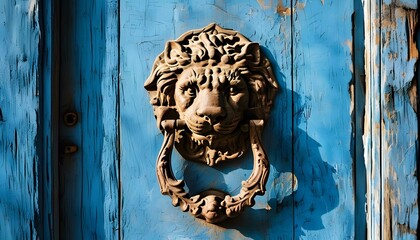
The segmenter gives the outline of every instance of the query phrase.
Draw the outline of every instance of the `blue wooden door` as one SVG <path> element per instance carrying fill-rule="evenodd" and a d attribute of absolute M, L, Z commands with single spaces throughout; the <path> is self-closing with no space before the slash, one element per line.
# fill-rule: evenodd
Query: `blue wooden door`
<path fill-rule="evenodd" d="M 415 70 L 418 54 L 416 42 L 417 1 L 262 0 L 145 1 L 129 0 L 77 1 L 71 0 L 34 2 L 0 3 L 0 40 L 6 44 L 0 46 L 0 64 L 8 67 L 0 70 L 0 153 L 4 174 L 0 174 L 0 238 L 127 239 L 410 239 L 416 239 L 418 222 L 418 178 L 416 173 L 418 152 L 417 88 L 418 74 Z M 161 194 L 156 173 L 156 161 L 164 138 L 156 122 L 145 83 L 151 73 L 156 57 L 164 51 L 166 42 L 176 39 L 189 30 L 203 28 L 212 23 L 240 32 L 251 41 L 259 43 L 261 50 L 271 63 L 279 88 L 263 132 L 263 142 L 270 165 L 265 195 L 255 197 L 255 205 L 236 217 L 217 224 L 209 223 L 173 206 L 170 198 Z M 248 178 L 253 168 L 251 151 L 235 161 L 210 166 L 186 160 L 174 149 L 172 167 L 175 178 L 184 179 L 188 193 L 197 194 L 208 189 L 219 189 L 233 195 L 240 191 L 242 181 Z"/>
<path fill-rule="evenodd" d="M 355 124 L 362 118 L 360 109 L 355 108 L 354 50 L 355 34 L 353 27 L 355 5 L 351 2 L 306 2 L 234 1 L 172 2 L 152 1 L 144 2 L 123 0 L 119 2 L 119 13 L 112 1 L 101 5 L 70 1 L 61 4 L 62 33 L 61 38 L 61 82 L 60 105 L 62 115 L 69 111 L 77 112 L 81 121 L 74 127 L 62 126 L 61 137 L 81 147 L 77 153 L 64 155 L 60 161 L 61 236 L 117 237 L 153 239 L 208 238 L 327 239 L 346 239 L 365 234 L 363 199 L 365 179 L 362 173 L 356 183 L 355 172 L 364 171 L 362 159 L 355 150 L 363 151 L 355 142 L 362 137 Z M 265 127 L 263 140 L 271 166 L 266 195 L 256 198 L 255 206 L 238 217 L 216 225 L 207 223 L 173 207 L 170 198 L 162 195 L 155 175 L 156 159 L 164 138 L 156 125 L 148 94 L 142 86 L 150 74 L 156 57 L 162 52 L 166 42 L 177 38 L 188 30 L 203 28 L 212 22 L 237 31 L 261 45 L 272 64 L 280 89 L 275 99 L 271 116 Z M 240 190 L 241 181 L 251 174 L 252 162 L 250 152 L 239 161 L 214 167 L 184 160 L 174 152 L 173 167 L 176 177 L 185 180 L 189 192 L 195 194 L 210 188 L 221 189 L 235 195 Z"/>
<path fill-rule="evenodd" d="M 353 173 L 356 161 L 352 145 L 354 138 L 352 124 L 352 94 L 348 87 L 354 84 L 352 58 L 353 39 L 352 24 L 353 3 L 312 1 L 296 2 L 282 1 L 184 1 L 163 3 L 159 1 L 144 3 L 133 1 L 121 1 L 120 16 L 120 87 L 121 145 L 120 174 L 122 185 L 122 236 L 141 236 L 147 239 L 155 238 L 228 239 L 352 239 L 357 234 L 363 234 L 363 224 L 356 227 L 356 196 L 359 190 L 354 183 Z M 215 226 L 196 219 L 171 206 L 170 199 L 161 195 L 154 176 L 155 160 L 162 136 L 156 127 L 151 107 L 145 102 L 148 98 L 147 93 L 141 87 L 150 72 L 154 59 L 163 49 L 165 42 L 170 39 L 175 39 L 188 30 L 201 28 L 212 22 L 240 32 L 251 40 L 259 43 L 272 63 L 280 88 L 274 102 L 270 118 L 265 127 L 263 140 L 271 166 L 266 195 L 256 198 L 256 205 L 237 218 Z M 215 168 L 175 159 L 174 173 L 185 180 L 190 192 L 198 193 L 209 188 L 222 189 L 233 194 L 240 190 L 241 181 L 251 174 L 252 167 L 250 152 L 243 160 Z"/>

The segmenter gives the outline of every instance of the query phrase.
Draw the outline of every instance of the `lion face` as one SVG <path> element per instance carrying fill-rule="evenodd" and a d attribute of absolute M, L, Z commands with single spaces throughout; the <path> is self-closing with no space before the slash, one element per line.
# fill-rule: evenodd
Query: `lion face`
<path fill-rule="evenodd" d="M 223 139 L 223 135 L 229 135 L 237 129 L 239 123 L 243 118 L 244 111 L 246 111 L 248 107 L 249 94 L 247 85 L 245 81 L 234 67 L 229 66 L 209 66 L 205 67 L 199 66 L 193 66 L 185 70 L 179 77 L 175 87 L 174 97 L 176 106 L 181 119 L 185 121 L 188 128 L 192 133 L 192 137 L 201 140 L 206 140 L 213 144 L 218 145 L 217 140 Z"/>
<path fill-rule="evenodd" d="M 267 119 L 274 95 L 278 87 L 269 61 L 261 51 L 258 44 L 250 41 L 237 32 L 222 28 L 215 24 L 211 24 L 201 30 L 194 30 L 187 32 L 176 40 L 167 42 L 164 50 L 156 59 L 151 74 L 145 84 L 150 96 L 158 126 L 164 119 L 177 119 L 184 120 L 186 127 L 177 129 L 175 146 L 182 156 L 188 160 L 203 162 L 211 166 L 220 162 L 238 158 L 247 150 L 249 142 L 248 123 L 250 119 Z"/>

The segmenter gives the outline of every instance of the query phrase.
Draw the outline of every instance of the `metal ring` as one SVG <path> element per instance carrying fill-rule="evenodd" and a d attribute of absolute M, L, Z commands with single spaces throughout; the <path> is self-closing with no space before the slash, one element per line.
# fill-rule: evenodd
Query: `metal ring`
<path fill-rule="evenodd" d="M 213 189 L 205 191 L 197 195 L 191 196 L 184 189 L 185 181 L 176 179 L 172 172 L 171 163 L 171 156 L 173 148 L 176 128 L 185 125 L 185 122 L 181 120 L 165 120 L 161 122 L 164 132 L 164 140 L 158 156 L 156 166 L 157 176 L 160 187 L 161 193 L 171 196 L 173 206 L 179 206 L 183 212 L 189 211 L 193 216 L 204 219 L 208 222 L 213 223 L 221 222 L 227 218 L 237 217 L 246 207 L 252 207 L 255 203 L 254 199 L 256 195 L 263 195 L 265 192 L 265 185 L 267 181 L 269 172 L 269 162 L 266 154 L 262 146 L 261 136 L 264 120 L 250 120 L 249 124 L 250 128 L 250 138 L 254 161 L 253 171 L 248 179 L 242 182 L 242 187 L 239 194 L 232 196 L 222 191 Z"/>

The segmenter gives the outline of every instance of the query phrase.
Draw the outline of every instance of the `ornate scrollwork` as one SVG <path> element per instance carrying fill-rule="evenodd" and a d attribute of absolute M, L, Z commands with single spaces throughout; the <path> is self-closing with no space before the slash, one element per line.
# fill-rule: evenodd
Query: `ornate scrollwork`
<path fill-rule="evenodd" d="M 164 142 L 157 161 L 157 174 L 162 193 L 171 196 L 173 205 L 178 206 L 184 211 L 188 211 L 195 216 L 205 219 L 209 222 L 220 222 L 226 218 L 238 215 L 245 207 L 253 205 L 255 195 L 264 194 L 269 168 L 269 164 L 261 142 L 261 136 L 264 120 L 268 118 L 274 95 L 278 87 L 268 59 L 262 54 L 257 43 L 251 42 L 242 35 L 235 31 L 224 29 L 215 24 L 211 24 L 204 29 L 189 31 L 176 40 L 167 42 L 164 52 L 157 57 L 151 74 L 145 84 L 145 88 L 149 91 L 158 126 L 164 134 Z M 249 147 L 250 141 L 254 158 L 254 168 L 249 179 L 243 182 L 241 192 L 235 197 L 218 190 L 209 190 L 191 197 L 184 189 L 184 182 L 175 178 L 171 169 L 171 153 L 174 145 L 183 157 L 189 160 L 203 162 L 210 166 L 241 157 Z"/>

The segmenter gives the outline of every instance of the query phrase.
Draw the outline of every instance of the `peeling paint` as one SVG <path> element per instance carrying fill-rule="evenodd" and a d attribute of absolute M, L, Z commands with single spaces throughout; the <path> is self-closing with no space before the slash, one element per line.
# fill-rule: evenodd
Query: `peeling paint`
<path fill-rule="evenodd" d="M 408 60 L 415 58 L 417 59 L 418 57 L 418 50 L 416 44 L 415 36 L 416 26 L 418 23 L 418 15 L 417 10 L 408 10 L 406 15 L 407 21 L 407 25 L 408 45 Z"/>
<path fill-rule="evenodd" d="M 298 189 L 298 180 L 294 174 L 290 172 L 280 173 L 279 177 L 275 178 L 271 186 L 271 188 L 270 192 L 274 193 L 276 199 L 277 205 L 280 205 L 285 197 L 289 196 Z M 266 209 L 271 209 L 271 206 L 267 205 Z M 267 195 L 268 199 L 272 198 L 271 197 L 270 194 Z"/>
<path fill-rule="evenodd" d="M 405 234 L 409 234 L 415 236 L 416 236 L 417 232 L 417 230 L 415 229 L 410 228 L 410 226 L 406 223 L 397 223 L 398 228 L 400 233 Z M 402 234 L 401 236 L 403 236 Z"/>
<path fill-rule="evenodd" d="M 261 8 L 265 10 L 270 9 L 273 5 L 273 0 L 269 0 L 267 4 L 266 1 L 267 0 L 257 0 L 257 1 Z M 283 0 L 279 0 L 280 2 Z"/>
<path fill-rule="evenodd" d="M 33 16 L 36 10 L 37 6 L 37 0 L 29 0 L 28 5 L 28 10 L 29 16 Z"/>
<path fill-rule="evenodd" d="M 414 79 L 411 83 L 408 89 L 408 93 L 411 107 L 412 107 L 415 113 L 417 113 L 418 99 L 417 92 L 417 81 Z"/>
<path fill-rule="evenodd" d="M 350 101 L 351 105 L 350 103 L 350 109 L 349 114 L 352 115 L 355 107 L 354 96 L 355 96 L 354 89 L 354 81 L 351 81 L 349 84 L 349 89 Z"/>
<path fill-rule="evenodd" d="M 417 81 L 415 72 L 415 60 L 419 57 L 415 42 L 415 33 L 417 21 L 417 11 L 406 7 L 395 1 L 381 6 L 381 26 L 376 26 L 381 35 L 381 41 L 379 47 L 380 70 L 377 74 L 379 78 L 381 95 L 379 97 L 379 109 L 381 113 L 380 146 L 380 154 L 377 160 L 380 172 L 380 179 L 373 181 L 374 187 L 379 190 L 381 194 L 374 197 L 379 199 L 379 203 L 374 201 L 371 205 L 381 210 L 379 214 L 374 216 L 376 220 L 371 228 L 381 232 L 383 239 L 392 239 L 405 238 L 416 231 L 418 220 L 418 208 L 412 208 L 413 203 L 417 202 L 418 192 L 418 186 L 417 177 L 413 174 L 417 161 L 416 157 L 418 153 L 414 145 L 418 141 L 417 96 Z M 411 215 L 410 220 L 406 218 Z"/>
<path fill-rule="evenodd" d="M 279 0 L 276 10 L 277 13 L 282 16 L 290 16 L 292 12 L 291 8 L 289 7 L 284 7 L 283 2 L 282 0 Z"/>
<path fill-rule="evenodd" d="M 38 0 L 17 0 L 15 1 L 0 1 L 0 85 L 0 162 L 1 166 L 0 181 L 0 239 L 37 239 L 42 238 L 42 226 L 38 224 L 40 220 L 41 206 L 38 182 L 41 162 L 38 151 L 40 128 L 38 111 L 40 99 L 35 95 L 40 79 L 40 59 L 41 52 L 39 46 L 41 41 L 37 5 Z"/>
<path fill-rule="evenodd" d="M 345 41 L 345 45 L 347 46 L 349 50 L 351 55 L 353 55 L 353 41 L 350 39 L 349 39 Z"/>
<path fill-rule="evenodd" d="M 306 4 L 306 2 L 296 2 L 295 6 L 297 7 L 295 8 L 301 10 L 305 8 Z"/>

